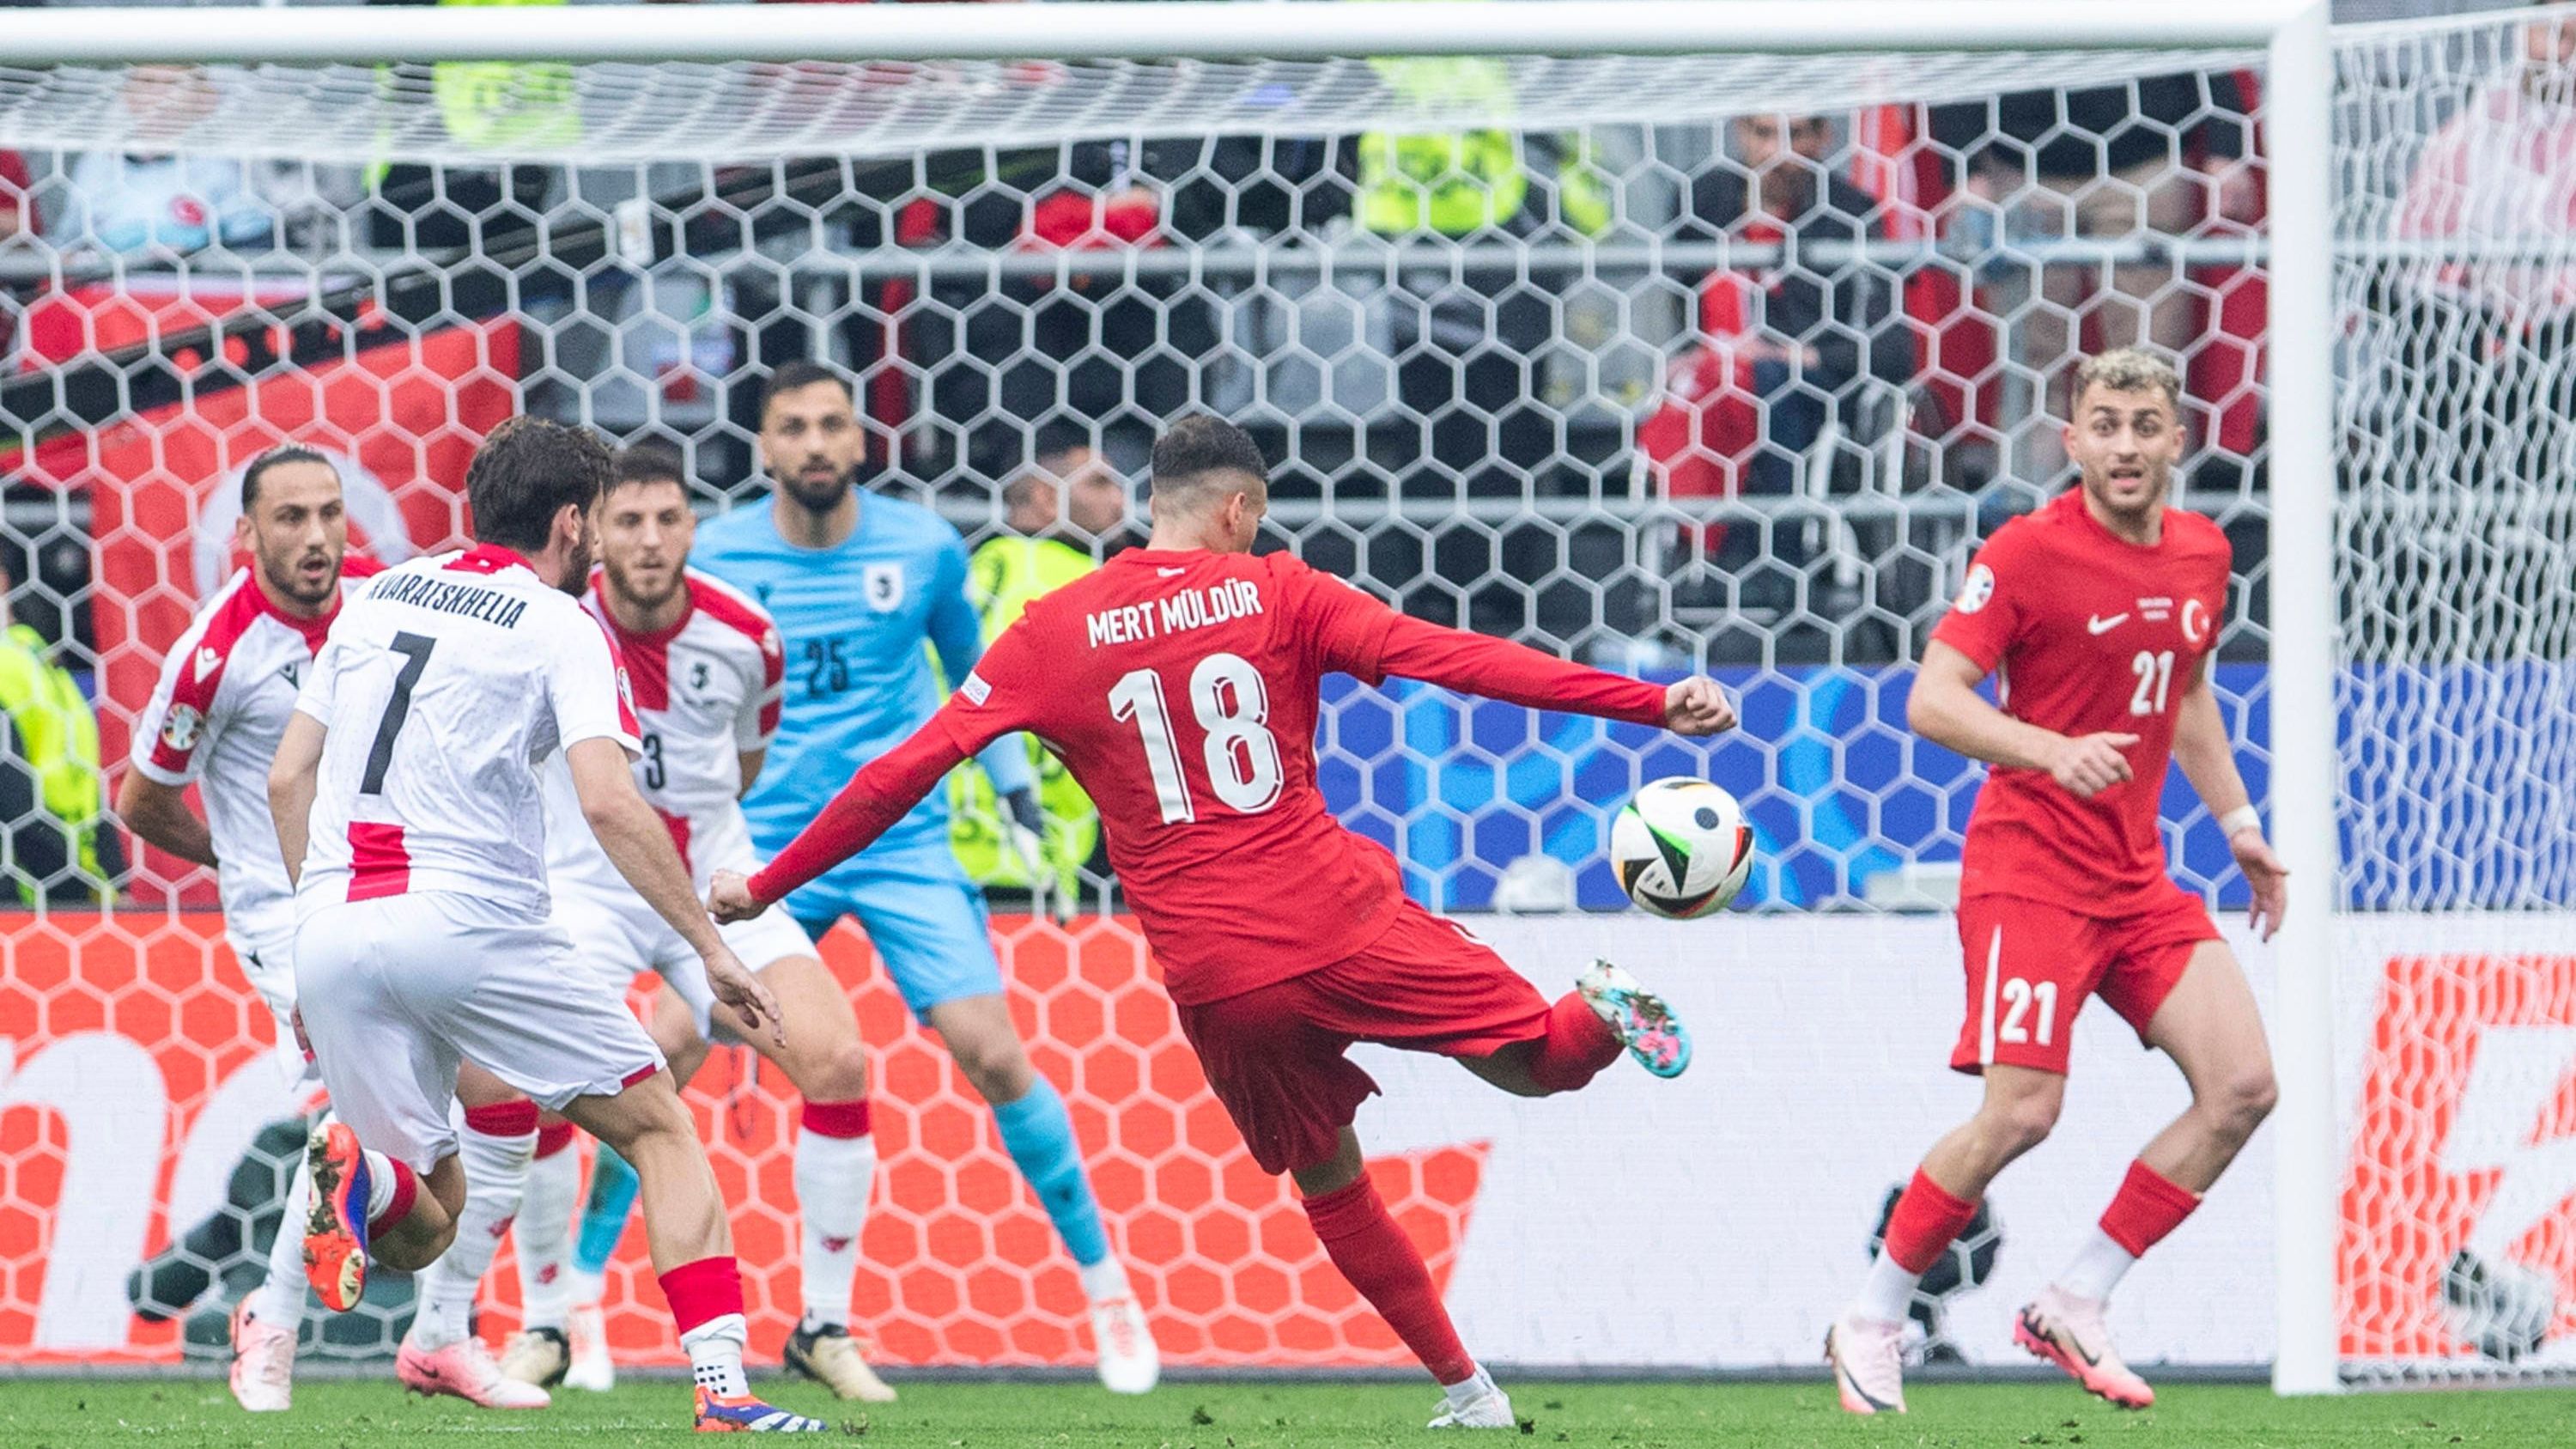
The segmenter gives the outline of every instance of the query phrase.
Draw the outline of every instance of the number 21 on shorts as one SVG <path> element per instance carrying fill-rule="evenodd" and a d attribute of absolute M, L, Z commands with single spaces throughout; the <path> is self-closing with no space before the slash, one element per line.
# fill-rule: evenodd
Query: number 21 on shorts
<path fill-rule="evenodd" d="M 1208 789 L 1219 803 L 1239 814 L 1259 814 L 1276 804 L 1284 782 L 1277 739 L 1267 728 L 1268 703 L 1264 678 L 1252 663 L 1232 653 L 1215 653 L 1200 660 L 1191 673 L 1188 691 L 1191 710 L 1205 736 L 1203 755 Z M 1139 668 L 1122 676 L 1108 694 L 1113 719 L 1137 726 L 1164 824 L 1197 820 L 1197 807 L 1175 740 L 1162 677 L 1154 668 Z"/>

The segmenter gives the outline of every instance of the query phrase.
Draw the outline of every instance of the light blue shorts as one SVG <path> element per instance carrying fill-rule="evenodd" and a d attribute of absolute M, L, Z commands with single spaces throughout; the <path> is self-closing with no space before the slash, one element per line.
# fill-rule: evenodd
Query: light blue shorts
<path fill-rule="evenodd" d="M 923 1020 L 930 1008 L 950 1001 L 1003 992 L 1000 968 L 991 944 L 983 895 L 965 876 L 942 839 L 936 847 L 883 858 L 871 854 L 846 863 L 789 895 L 783 904 L 809 936 L 819 941 L 844 914 L 857 920 L 911 1011 Z"/>

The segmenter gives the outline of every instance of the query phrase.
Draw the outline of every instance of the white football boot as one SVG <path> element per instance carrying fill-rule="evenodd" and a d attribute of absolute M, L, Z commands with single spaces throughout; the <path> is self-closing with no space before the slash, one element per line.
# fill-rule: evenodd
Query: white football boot
<path fill-rule="evenodd" d="M 1828 1331 L 1824 1354 L 1832 1369 L 1842 1408 L 1855 1415 L 1905 1414 L 1902 1376 L 1904 1325 L 1877 1320 L 1848 1311 Z"/>

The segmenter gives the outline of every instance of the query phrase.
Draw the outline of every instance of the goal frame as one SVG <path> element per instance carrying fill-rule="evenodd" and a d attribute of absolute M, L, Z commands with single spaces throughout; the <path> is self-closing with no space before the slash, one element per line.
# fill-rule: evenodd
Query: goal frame
<path fill-rule="evenodd" d="M 642 6 L 617 12 L 615 25 L 583 8 L 165 9 L 138 25 L 133 11 L 74 8 L 13 11 L 1 25 L 12 67 L 175 63 L 312 66 L 437 61 L 606 62 L 1265 59 L 1316 61 L 1359 56 L 2062 51 L 2241 47 L 2269 53 L 2264 113 L 2268 156 L 2269 687 L 2272 834 L 2290 870 L 2270 1028 L 2281 1094 L 2274 1120 L 2277 1332 L 2273 1385 L 2283 1395 L 2339 1391 L 2335 1268 L 2339 1165 L 2333 1065 L 2333 914 L 2337 908 L 2334 530 L 2318 525 L 2337 505 L 2332 446 L 2331 175 L 2332 66 L 2327 0 L 2169 0 L 2154 6 L 2067 6 L 2056 0 L 1973 0 L 1937 7 L 1910 0 L 1462 0 L 1433 5 L 1104 0 L 1016 9 L 1005 25 L 984 5 L 725 7 Z"/>

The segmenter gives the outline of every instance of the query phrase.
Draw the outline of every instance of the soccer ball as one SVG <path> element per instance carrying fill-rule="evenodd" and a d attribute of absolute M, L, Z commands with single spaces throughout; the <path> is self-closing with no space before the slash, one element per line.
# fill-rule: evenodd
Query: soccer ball
<path fill-rule="evenodd" d="M 1731 902 L 1746 882 L 1753 856 L 1753 835 L 1739 803 L 1723 788 L 1696 778 L 1676 777 L 1654 781 L 1638 791 L 1616 817 L 1611 832 L 1611 857 L 1620 884 L 1634 902 L 1654 914 L 1676 919 L 1696 918 L 1721 910 Z"/>

